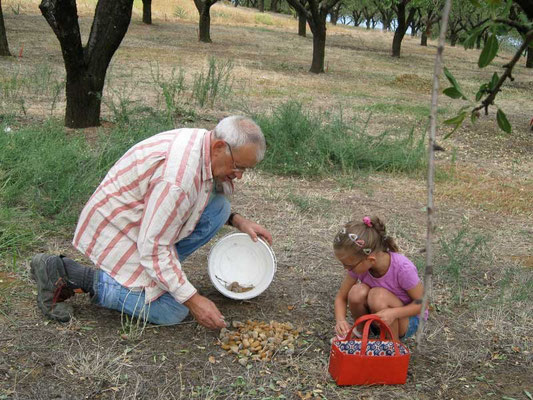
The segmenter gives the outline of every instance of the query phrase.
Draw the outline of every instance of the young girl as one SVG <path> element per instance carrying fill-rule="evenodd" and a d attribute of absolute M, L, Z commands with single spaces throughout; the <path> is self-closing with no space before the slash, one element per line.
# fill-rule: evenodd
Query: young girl
<path fill-rule="evenodd" d="M 335 255 L 343 265 L 347 272 L 335 299 L 336 334 L 340 337 L 345 337 L 351 326 L 346 319 L 346 310 L 348 306 L 354 320 L 363 315 L 371 313 L 376 314 L 390 326 L 396 340 L 414 335 L 418 327 L 418 316 L 422 307 L 423 286 L 418 275 L 416 266 L 406 257 L 398 252 L 398 247 L 392 238 L 386 234 L 385 226 L 378 217 L 364 217 L 361 222 L 354 221 L 347 223 L 335 237 L 333 244 Z M 361 337 L 361 325 L 352 331 L 357 337 Z M 427 309 L 425 317 L 427 320 Z"/>

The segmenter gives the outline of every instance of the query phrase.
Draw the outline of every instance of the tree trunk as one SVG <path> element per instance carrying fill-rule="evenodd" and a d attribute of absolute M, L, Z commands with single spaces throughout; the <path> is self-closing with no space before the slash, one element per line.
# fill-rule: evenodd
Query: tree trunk
<path fill-rule="evenodd" d="M 148 24 L 152 24 L 151 8 L 152 0 L 143 0 L 143 18 L 142 16 L 143 23 Z"/>
<path fill-rule="evenodd" d="M 450 45 L 451 47 L 455 47 L 458 39 L 458 36 L 456 32 L 452 32 L 450 35 Z"/>
<path fill-rule="evenodd" d="M 324 73 L 325 46 L 326 40 L 326 26 L 325 15 L 322 21 L 315 21 L 314 29 L 312 29 L 313 37 L 313 49 L 312 64 L 309 72 L 318 73 Z"/>
<path fill-rule="evenodd" d="M 7 37 L 5 29 L 1 3 L 1 0 L 0 1 L 0 56 L 11 56 L 8 45 Z"/>
<path fill-rule="evenodd" d="M 396 13 L 398 25 L 395 31 L 393 39 L 392 50 L 392 57 L 400 57 L 401 49 L 401 45 L 403 38 L 416 10 L 412 8 L 409 12 L 409 15 L 406 19 L 406 1 L 402 1 L 397 4 Z"/>
<path fill-rule="evenodd" d="M 427 46 L 427 42 L 428 38 L 431 34 L 432 26 L 433 25 L 433 21 L 429 20 L 426 23 L 425 29 L 423 31 L 421 37 L 421 46 Z"/>
<path fill-rule="evenodd" d="M 258 9 L 260 13 L 264 12 L 264 0 L 259 0 L 258 5 Z"/>
<path fill-rule="evenodd" d="M 526 67 L 527 68 L 533 68 L 533 45 L 527 49 Z"/>
<path fill-rule="evenodd" d="M 210 37 L 210 6 L 205 4 L 199 16 L 199 32 L 198 37 L 200 42 L 211 43 L 212 41 Z"/>
<path fill-rule="evenodd" d="M 298 35 L 304 37 L 306 37 L 306 28 L 307 20 L 305 14 L 301 13 L 298 13 Z"/>
<path fill-rule="evenodd" d="M 270 9 L 271 12 L 273 12 L 277 13 L 278 11 L 278 6 L 279 0 L 271 0 Z"/>
<path fill-rule="evenodd" d="M 425 30 L 422 32 L 421 39 L 421 46 L 427 46 L 427 42 L 428 36 Z"/>
<path fill-rule="evenodd" d="M 75 0 L 43 0 L 39 6 L 43 15 L 58 38 L 62 51 L 66 72 L 66 95 L 67 101 L 65 117 L 65 126 L 72 128 L 82 128 L 100 125 L 100 113 L 102 93 L 107 69 L 111 60 L 127 31 L 131 18 L 133 0 L 98 0 L 89 37 L 86 47 L 82 47 Z"/>

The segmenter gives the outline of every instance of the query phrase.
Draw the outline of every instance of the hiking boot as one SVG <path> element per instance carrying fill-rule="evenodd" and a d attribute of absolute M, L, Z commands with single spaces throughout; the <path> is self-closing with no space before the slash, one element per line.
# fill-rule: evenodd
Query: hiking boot
<path fill-rule="evenodd" d="M 63 322 L 68 322 L 73 314 L 73 307 L 63 301 L 74 295 L 74 291 L 67 287 L 67 275 L 61 257 L 52 255 L 42 254 L 37 254 L 32 259 L 30 264 L 32 278 L 37 282 L 37 303 L 42 312 L 49 318 Z"/>

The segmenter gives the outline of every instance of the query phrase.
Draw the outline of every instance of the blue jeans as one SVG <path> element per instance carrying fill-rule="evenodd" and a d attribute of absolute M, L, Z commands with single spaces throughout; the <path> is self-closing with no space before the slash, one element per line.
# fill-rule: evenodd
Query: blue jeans
<path fill-rule="evenodd" d="M 102 307 L 119 311 L 131 316 L 143 319 L 151 323 L 161 325 L 171 325 L 180 323 L 187 315 L 189 311 L 187 307 L 175 300 L 169 293 L 165 293 L 157 299 L 146 305 L 144 291 L 134 291 L 121 285 L 108 274 L 101 270 L 96 270 L 94 288 L 95 294 L 92 298 L 92 302 Z M 194 251 L 208 242 L 222 227 L 228 219 L 230 214 L 230 202 L 222 195 L 215 195 L 210 200 L 203 212 L 193 232 L 175 244 L 180 261 L 184 261 Z"/>
<path fill-rule="evenodd" d="M 410 337 L 414 335 L 417 331 L 419 324 L 419 317 L 417 316 L 411 316 L 410 318 L 409 316 L 409 321 L 407 330 L 405 334 L 401 339 L 405 339 Z"/>

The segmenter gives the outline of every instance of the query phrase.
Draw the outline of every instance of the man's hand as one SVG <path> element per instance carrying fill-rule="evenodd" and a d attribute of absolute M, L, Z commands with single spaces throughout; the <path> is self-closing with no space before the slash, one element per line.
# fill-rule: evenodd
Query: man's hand
<path fill-rule="evenodd" d="M 272 235 L 267 229 L 260 225 L 252 221 L 245 218 L 239 214 L 235 214 L 232 221 L 233 225 L 242 232 L 248 234 L 255 243 L 259 237 L 265 240 L 272 246 Z"/>
<path fill-rule="evenodd" d="M 184 305 L 188 307 L 191 313 L 198 323 L 210 329 L 220 329 L 226 327 L 226 324 L 223 316 L 213 302 L 205 297 L 197 293 L 195 293 L 190 299 L 183 303 Z"/>

